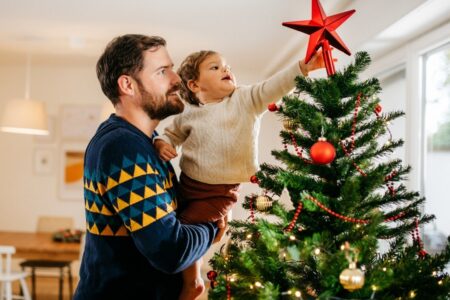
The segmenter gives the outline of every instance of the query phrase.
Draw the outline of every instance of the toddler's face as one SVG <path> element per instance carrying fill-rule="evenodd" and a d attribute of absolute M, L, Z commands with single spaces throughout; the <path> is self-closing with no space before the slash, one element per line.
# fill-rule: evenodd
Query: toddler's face
<path fill-rule="evenodd" d="M 225 60 L 220 54 L 214 54 L 207 57 L 199 66 L 199 78 L 195 81 L 199 88 L 199 98 L 201 101 L 210 102 L 220 101 L 225 97 L 231 95 L 236 87 L 236 83 L 234 75 L 231 71 L 230 67 L 227 65 Z"/>

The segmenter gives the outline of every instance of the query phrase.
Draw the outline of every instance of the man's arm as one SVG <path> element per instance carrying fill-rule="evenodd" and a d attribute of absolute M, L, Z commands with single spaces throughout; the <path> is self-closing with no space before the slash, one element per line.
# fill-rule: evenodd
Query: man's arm
<path fill-rule="evenodd" d="M 148 260 L 152 266 L 166 273 L 173 273 L 181 271 L 203 256 L 213 241 L 218 228 L 212 224 L 186 225 L 180 223 L 176 218 L 174 210 L 175 206 L 175 188 L 172 183 L 174 175 L 158 157 L 149 142 L 126 133 L 119 134 L 113 142 L 105 145 L 100 153 L 101 157 L 100 170 L 103 175 L 103 184 L 106 188 L 102 196 L 103 201 L 108 201 L 122 220 L 137 248 Z"/>

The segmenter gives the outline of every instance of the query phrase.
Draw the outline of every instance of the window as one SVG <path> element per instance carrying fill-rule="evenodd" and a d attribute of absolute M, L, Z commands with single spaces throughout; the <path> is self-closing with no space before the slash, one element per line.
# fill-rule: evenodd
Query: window
<path fill-rule="evenodd" d="M 448 186 L 450 182 L 450 43 L 423 54 L 423 90 L 422 95 L 423 103 L 423 124 L 422 128 L 423 138 L 423 164 L 422 185 L 424 194 L 427 199 L 424 209 L 426 213 L 433 214 L 437 217 L 434 223 L 425 226 L 425 234 L 424 238 L 427 251 L 433 253 L 443 248 L 446 242 L 446 236 L 450 234 L 450 219 L 447 214 L 450 210 L 450 192 Z"/>

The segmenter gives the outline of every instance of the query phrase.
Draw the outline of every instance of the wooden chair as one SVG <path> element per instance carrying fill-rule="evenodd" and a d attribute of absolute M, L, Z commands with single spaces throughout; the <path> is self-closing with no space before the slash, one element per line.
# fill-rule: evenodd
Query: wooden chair
<path fill-rule="evenodd" d="M 13 246 L 0 246 L 0 300 L 11 300 L 14 298 L 19 298 L 27 300 L 31 300 L 29 292 L 26 283 L 25 278 L 29 275 L 24 272 L 11 272 L 11 259 L 16 250 Z M 12 282 L 18 280 L 19 281 L 23 296 L 17 296 L 12 294 Z"/>
<path fill-rule="evenodd" d="M 24 260 L 20 265 L 24 271 L 27 268 L 31 268 L 32 290 L 32 295 L 33 299 L 37 299 L 36 296 L 36 269 L 59 269 L 59 295 L 58 299 L 61 300 L 63 299 L 64 276 L 64 269 L 67 269 L 68 280 L 69 282 L 70 299 L 72 298 L 73 290 L 73 282 L 71 270 L 71 261 L 39 260 Z M 38 218 L 37 232 L 49 232 L 51 233 L 56 232 L 59 230 L 69 229 L 73 228 L 74 224 L 73 219 L 69 217 L 48 217 L 44 216 Z"/>

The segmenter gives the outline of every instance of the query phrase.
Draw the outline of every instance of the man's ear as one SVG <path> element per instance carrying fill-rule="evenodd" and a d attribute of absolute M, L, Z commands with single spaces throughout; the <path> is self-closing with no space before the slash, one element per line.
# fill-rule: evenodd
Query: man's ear
<path fill-rule="evenodd" d="M 131 76 L 127 75 L 122 75 L 118 78 L 117 82 L 118 84 L 119 94 L 129 95 L 130 96 L 134 96 L 135 92 L 135 87 L 133 83 L 134 81 Z"/>
<path fill-rule="evenodd" d="M 187 82 L 187 86 L 189 90 L 195 94 L 200 91 L 200 87 L 197 84 L 195 80 L 188 80 Z"/>

